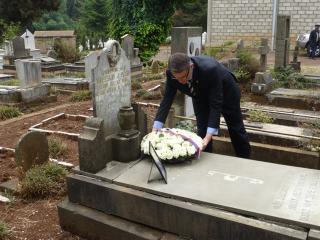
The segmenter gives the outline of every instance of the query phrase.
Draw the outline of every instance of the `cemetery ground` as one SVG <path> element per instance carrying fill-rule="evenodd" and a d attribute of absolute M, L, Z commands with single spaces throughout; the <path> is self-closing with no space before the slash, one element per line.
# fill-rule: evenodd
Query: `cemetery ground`
<path fill-rule="evenodd" d="M 24 199 L 18 194 L 6 191 L 4 195 L 10 199 L 12 203 L 6 204 L 0 203 L 0 220 L 4 222 L 7 230 L 9 234 L 3 239 L 79 239 L 78 237 L 61 230 L 58 220 L 57 209 L 57 205 L 67 194 L 63 191 L 47 197 L 43 199 Z M 88 110 L 92 107 L 92 101 L 75 102 L 71 102 L 69 95 L 58 94 L 57 102 L 42 104 L 35 106 L 22 107 L 22 116 L 14 118 L 0 121 L 0 147 L 5 148 L 13 149 L 21 136 L 27 132 L 30 127 L 40 123 L 44 120 L 62 114 L 92 116 L 92 111 Z M 164 79 L 164 67 L 162 67 L 159 72 L 152 74 L 150 69 L 144 73 L 144 82 L 133 86 L 132 97 L 133 101 L 159 104 L 161 97 L 161 83 Z M 18 179 L 23 177 L 23 175 L 16 165 L 13 151 L 0 148 L 0 184 L 11 179 Z M 77 138 L 58 135 L 49 134 L 48 139 L 58 139 L 61 145 L 67 147 L 61 153 L 51 157 L 74 165 L 78 165 L 78 151 Z M 62 118 L 53 119 L 38 127 L 43 130 L 60 131 L 79 134 L 84 124 L 84 118 L 78 119 L 66 118 Z M 304 72 L 319 74 L 319 67 L 320 59 L 314 60 L 310 60 L 305 57 L 301 57 Z M 266 98 L 248 93 L 243 92 L 243 101 L 249 101 L 261 104 L 267 104 Z M 147 106 L 143 108 L 147 111 L 149 123 L 149 128 L 156 111 L 154 107 Z M 0 224 L 0 240 L 1 236 L 2 227 Z M 274 63 L 269 62 L 269 67 Z M 62 184 L 62 191 L 64 188 L 64 184 Z"/>

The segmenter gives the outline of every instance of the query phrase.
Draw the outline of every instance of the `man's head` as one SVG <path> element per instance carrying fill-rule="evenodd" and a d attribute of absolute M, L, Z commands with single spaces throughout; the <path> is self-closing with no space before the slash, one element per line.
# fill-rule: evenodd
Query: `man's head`
<path fill-rule="evenodd" d="M 320 25 L 320 24 L 315 24 L 315 30 L 319 31 Z"/>
<path fill-rule="evenodd" d="M 179 82 L 183 84 L 187 83 L 188 77 L 190 73 L 190 67 L 191 69 L 190 62 L 190 57 L 183 53 L 175 53 L 171 55 L 168 62 L 168 68 L 169 70 L 172 74 Z"/>

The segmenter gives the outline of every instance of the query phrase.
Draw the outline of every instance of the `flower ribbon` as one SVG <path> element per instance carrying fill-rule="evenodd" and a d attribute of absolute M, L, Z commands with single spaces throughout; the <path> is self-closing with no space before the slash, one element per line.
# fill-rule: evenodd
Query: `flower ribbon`
<path fill-rule="evenodd" d="M 168 132 L 175 135 L 180 136 L 185 140 L 191 143 L 196 149 L 196 156 L 199 160 L 201 152 L 201 147 L 191 138 L 181 133 L 179 133 L 176 131 L 172 129 L 167 128 L 163 128 L 159 131 Z"/>

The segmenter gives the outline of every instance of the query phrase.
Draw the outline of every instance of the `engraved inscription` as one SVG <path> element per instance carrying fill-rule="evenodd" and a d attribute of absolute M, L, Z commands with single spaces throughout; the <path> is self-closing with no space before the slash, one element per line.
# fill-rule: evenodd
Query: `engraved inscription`
<path fill-rule="evenodd" d="M 225 173 L 217 171 L 212 170 L 208 172 L 208 174 L 209 176 L 220 175 L 222 176 L 224 180 L 228 181 L 232 181 L 232 182 L 240 180 L 244 180 L 251 184 L 263 184 L 264 182 L 263 180 L 259 179 L 252 178 L 243 176 L 235 175 L 227 173 Z"/>

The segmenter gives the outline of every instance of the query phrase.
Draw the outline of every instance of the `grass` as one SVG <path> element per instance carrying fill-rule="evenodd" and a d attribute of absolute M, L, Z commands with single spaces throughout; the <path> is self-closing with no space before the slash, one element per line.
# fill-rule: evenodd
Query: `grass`
<path fill-rule="evenodd" d="M 51 163 L 47 163 L 47 164 L 35 166 L 27 171 L 25 176 L 21 183 L 21 196 L 26 199 L 43 198 L 51 196 L 55 196 L 64 194 L 66 190 L 65 187 L 65 176 L 67 175 L 67 171 L 63 167 L 56 164 Z"/>
<path fill-rule="evenodd" d="M 67 151 L 67 145 L 61 141 L 61 139 L 54 137 L 50 138 L 49 138 L 48 142 L 49 150 L 49 154 L 52 158 L 56 159 L 60 157 L 65 155 Z"/>
<path fill-rule="evenodd" d="M 8 106 L 0 106 L 0 120 L 5 120 L 20 116 L 22 114 L 19 109 L 19 108 Z"/>
<path fill-rule="evenodd" d="M 0 85 L 7 86 L 18 86 L 20 85 L 20 81 L 17 79 L 12 79 L 8 80 L 0 81 Z"/>
<path fill-rule="evenodd" d="M 156 100 L 161 98 L 161 94 L 157 92 L 146 92 L 140 97 L 144 100 Z"/>
<path fill-rule="evenodd" d="M 271 123 L 273 122 L 273 118 L 267 113 L 260 110 L 250 110 L 248 113 L 249 116 L 248 116 L 247 120 L 251 122 L 256 122 L 267 123 Z"/>
<path fill-rule="evenodd" d="M 0 220 L 0 239 L 4 239 L 4 237 L 8 235 L 9 232 L 7 226 L 4 222 Z"/>
<path fill-rule="evenodd" d="M 83 91 L 78 91 L 76 92 L 71 95 L 70 100 L 71 102 L 75 102 L 86 101 L 91 99 L 91 92 L 88 90 L 81 90 Z"/>
<path fill-rule="evenodd" d="M 136 80 L 135 80 L 133 81 L 132 82 L 132 87 L 131 85 L 133 91 L 134 90 L 142 89 L 142 86 L 140 82 Z"/>

